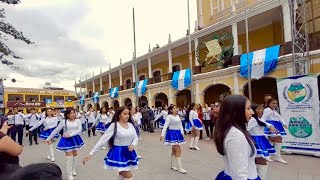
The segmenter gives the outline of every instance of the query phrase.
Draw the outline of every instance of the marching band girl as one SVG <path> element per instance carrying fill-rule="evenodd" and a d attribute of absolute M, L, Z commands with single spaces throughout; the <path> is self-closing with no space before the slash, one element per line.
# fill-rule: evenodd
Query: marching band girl
<path fill-rule="evenodd" d="M 107 115 L 107 111 L 105 107 L 103 107 L 100 109 L 100 113 L 97 116 L 96 120 L 90 128 L 91 129 L 96 126 L 96 131 L 99 131 L 102 136 L 104 132 L 105 132 L 109 125 L 107 124 L 111 121 L 109 121 L 109 117 Z M 107 149 L 104 145 L 102 148 L 102 149 L 106 150 Z"/>
<path fill-rule="evenodd" d="M 249 120 L 247 128 L 248 131 L 255 144 L 256 150 L 257 148 L 257 153 L 255 161 L 257 165 L 257 171 L 261 180 L 265 180 L 266 179 L 267 169 L 268 167 L 266 158 L 269 158 L 269 155 L 274 154 L 276 153 L 273 147 L 265 136 L 264 133 L 264 128 L 267 128 L 274 132 L 278 131 L 270 124 L 265 122 L 263 122 L 259 119 L 261 118 L 263 113 L 264 107 L 263 105 L 258 106 L 257 104 L 252 104 L 252 109 L 254 113 L 253 117 Z"/>
<path fill-rule="evenodd" d="M 58 121 L 57 117 L 54 117 L 53 114 L 53 110 L 51 109 L 46 109 L 45 113 L 45 117 L 40 120 L 36 125 L 29 129 L 30 134 L 31 133 L 35 130 L 42 125 L 44 126 L 43 130 L 40 133 L 39 137 L 45 140 L 46 139 L 49 137 L 57 126 L 58 125 Z M 49 151 L 47 158 L 53 162 L 55 161 L 54 150 L 52 141 L 48 141 Z M 59 136 L 59 132 L 52 135 L 55 136 L 53 137 L 58 138 Z"/>
<path fill-rule="evenodd" d="M 166 118 L 168 115 L 168 107 L 167 105 L 163 105 L 161 112 L 156 116 L 155 121 L 159 121 L 159 127 L 162 128 L 163 128 L 163 127 L 165 123 Z"/>
<path fill-rule="evenodd" d="M 76 119 L 76 115 L 74 110 L 69 109 L 65 111 L 65 120 L 63 120 L 59 123 L 58 127 L 54 129 L 54 130 L 46 140 L 45 142 L 50 142 L 50 141 L 60 130 L 64 128 L 64 133 L 57 146 L 57 150 L 64 151 L 67 157 L 66 162 L 66 168 L 67 176 L 68 180 L 74 180 L 74 176 L 76 175 L 76 160 L 77 152 L 84 144 L 82 139 L 79 134 L 81 133 L 82 129 L 82 125 L 80 120 Z"/>
<path fill-rule="evenodd" d="M 246 97 L 239 95 L 230 95 L 225 97 L 221 105 L 219 115 L 219 119 L 216 123 L 216 126 L 214 132 L 214 141 L 216 145 L 217 150 L 223 157 L 225 165 L 225 170 L 219 173 L 215 180 L 261 180 L 258 176 L 255 161 L 256 153 L 256 149 L 252 140 L 246 128 L 246 124 L 251 118 L 253 114 L 250 101 Z"/>
<path fill-rule="evenodd" d="M 129 110 L 125 107 L 119 107 L 116 112 L 113 118 L 110 126 L 105 133 L 96 144 L 91 151 L 88 156 L 84 158 L 83 163 L 87 163 L 96 152 L 100 150 L 103 145 L 109 141 L 110 149 L 104 160 L 105 160 L 105 168 L 107 169 L 119 171 L 119 179 L 129 180 L 133 179 L 132 175 L 131 170 L 138 168 L 138 163 L 139 163 L 137 155 L 135 151 L 135 147 L 139 141 L 134 126 L 128 122 L 129 118 Z"/>
<path fill-rule="evenodd" d="M 190 132 L 191 131 L 192 131 L 192 135 L 189 148 L 191 149 L 200 150 L 199 146 L 198 148 L 198 144 L 200 137 L 200 130 L 204 129 L 203 128 L 203 125 L 201 121 L 199 119 L 198 114 L 196 110 L 195 103 L 191 103 L 189 106 L 188 110 L 189 112 L 189 123 L 186 128 L 186 131 Z"/>
<path fill-rule="evenodd" d="M 164 144 L 172 146 L 171 161 L 171 169 L 172 169 L 181 173 L 185 174 L 187 171 L 182 167 L 181 156 L 181 149 L 180 145 L 185 143 L 185 141 L 183 135 L 184 135 L 184 131 L 182 125 L 181 120 L 178 114 L 178 110 L 176 106 L 172 105 L 168 108 L 169 114 L 167 117 L 161 134 L 160 141 L 164 141 Z M 174 162 L 178 163 L 177 164 L 177 167 L 176 167 Z"/>
<path fill-rule="evenodd" d="M 276 109 L 278 105 L 278 101 L 276 99 L 272 98 L 267 101 L 267 105 L 268 107 L 264 110 L 263 115 L 261 118 L 262 121 L 272 124 L 277 130 L 279 132 L 277 133 L 272 132 L 267 129 L 266 128 L 265 133 L 268 137 L 269 141 L 273 144 L 275 149 L 277 153 L 275 155 L 275 160 L 281 163 L 287 164 L 288 162 L 282 159 L 281 156 L 281 151 L 282 137 L 286 135 L 286 132 L 284 128 L 288 128 L 288 127 L 284 120 L 281 116 L 277 111 Z"/>

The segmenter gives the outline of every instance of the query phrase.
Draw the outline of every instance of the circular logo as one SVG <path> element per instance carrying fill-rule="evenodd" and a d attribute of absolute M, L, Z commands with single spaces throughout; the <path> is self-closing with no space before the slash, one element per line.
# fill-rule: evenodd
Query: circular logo
<path fill-rule="evenodd" d="M 288 89 L 288 96 L 291 101 L 298 103 L 302 101 L 306 96 L 307 92 L 306 94 L 306 88 L 300 83 L 295 83 L 291 85 Z"/>
<path fill-rule="evenodd" d="M 305 138 L 311 136 L 313 130 L 312 129 L 312 124 L 310 124 L 308 120 L 301 116 L 296 118 L 295 117 L 291 117 L 289 122 L 289 126 L 288 129 L 291 135 L 297 138 Z"/>

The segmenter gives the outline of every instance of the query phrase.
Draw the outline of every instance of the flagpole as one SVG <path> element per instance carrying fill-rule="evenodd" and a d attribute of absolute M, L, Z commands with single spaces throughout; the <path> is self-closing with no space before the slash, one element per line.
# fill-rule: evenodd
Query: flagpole
<path fill-rule="evenodd" d="M 134 4 L 133 6 L 133 29 L 134 45 L 134 53 L 133 58 L 135 69 L 135 73 L 134 71 L 135 77 L 135 86 L 136 86 L 138 81 L 137 72 L 137 63 L 135 62 L 136 60 L 136 38 L 135 23 L 135 13 Z M 139 106 L 139 99 L 136 95 L 135 102 L 136 100 L 136 106 Z"/>
<path fill-rule="evenodd" d="M 248 93 L 249 99 L 252 103 L 252 94 L 251 77 L 251 69 L 249 55 L 249 40 L 248 23 L 248 19 L 247 10 L 248 12 L 247 5 L 247 0 L 245 0 L 245 20 L 246 36 L 246 43 L 247 57 L 247 61 L 248 77 Z"/>
<path fill-rule="evenodd" d="M 191 74 L 190 81 L 191 79 L 191 84 L 190 88 L 191 90 L 191 103 L 194 103 L 194 98 L 193 81 L 193 74 L 192 57 L 192 52 L 191 41 L 190 20 L 190 13 L 189 0 L 187 0 L 188 16 L 188 37 L 189 53 L 188 52 L 189 59 L 189 63 Z"/>

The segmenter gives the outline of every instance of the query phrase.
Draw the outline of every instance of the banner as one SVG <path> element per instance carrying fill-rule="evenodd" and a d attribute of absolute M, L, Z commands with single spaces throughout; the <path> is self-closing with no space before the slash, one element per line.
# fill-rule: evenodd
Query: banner
<path fill-rule="evenodd" d="M 277 85 L 281 115 L 285 120 L 288 125 L 287 136 L 284 137 L 283 142 L 283 151 L 289 153 L 298 153 L 311 155 L 320 156 L 320 133 L 319 110 L 319 97 L 317 75 L 309 74 L 311 75 L 307 75 L 291 77 L 281 79 L 277 79 Z"/>
<path fill-rule="evenodd" d="M 7 107 L 11 107 L 9 108 L 14 107 L 23 108 L 27 107 L 25 108 L 29 107 L 28 108 L 34 107 L 35 108 L 46 107 L 46 103 L 44 102 L 19 102 L 21 101 L 17 102 L 9 101 L 7 103 Z"/>

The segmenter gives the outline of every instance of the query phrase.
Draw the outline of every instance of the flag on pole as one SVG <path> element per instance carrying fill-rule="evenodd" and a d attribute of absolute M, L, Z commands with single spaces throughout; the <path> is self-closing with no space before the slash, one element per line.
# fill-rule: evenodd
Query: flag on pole
<path fill-rule="evenodd" d="M 94 104 L 98 103 L 99 101 L 99 92 L 95 92 L 92 98 Z"/>
<path fill-rule="evenodd" d="M 280 45 L 275 45 L 277 46 L 274 46 L 263 49 L 256 51 L 248 53 L 250 54 L 245 54 L 241 55 L 240 62 L 240 76 L 248 78 L 248 59 L 246 58 L 249 58 L 249 63 L 251 70 L 251 78 L 254 79 L 259 79 L 266 75 L 275 69 L 276 69 L 278 58 L 279 57 Z"/>
<path fill-rule="evenodd" d="M 110 97 L 113 98 L 114 98 L 118 97 L 118 93 L 119 87 L 114 87 L 116 88 L 111 88 L 109 94 L 110 92 Z"/>
<path fill-rule="evenodd" d="M 140 97 L 145 94 L 147 90 L 146 86 L 148 83 L 148 79 L 144 79 L 146 80 L 142 80 L 137 83 L 135 88 L 134 91 L 137 96 Z"/>
<path fill-rule="evenodd" d="M 80 99 L 80 105 L 84 105 L 85 103 L 85 96 L 83 94 Z"/>
<path fill-rule="evenodd" d="M 172 87 L 177 90 L 183 90 L 187 88 L 187 87 L 191 85 L 191 71 L 189 67 L 188 69 L 186 69 L 179 71 L 174 72 L 172 80 Z"/>

